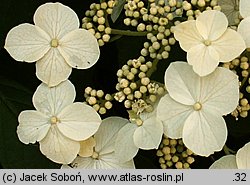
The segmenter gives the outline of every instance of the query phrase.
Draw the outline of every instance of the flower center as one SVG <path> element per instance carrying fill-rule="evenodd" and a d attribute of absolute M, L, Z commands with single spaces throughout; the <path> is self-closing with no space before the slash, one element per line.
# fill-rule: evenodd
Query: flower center
<path fill-rule="evenodd" d="M 196 111 L 198 111 L 202 109 L 202 104 L 198 102 L 197 102 L 193 105 L 193 109 Z"/>
<path fill-rule="evenodd" d="M 59 44 L 58 39 L 52 39 L 50 44 L 52 48 L 53 47 L 55 48 L 58 47 Z"/>
<path fill-rule="evenodd" d="M 206 40 L 205 39 L 204 44 L 207 46 L 211 45 L 211 41 L 210 40 Z"/>
<path fill-rule="evenodd" d="M 60 122 L 60 120 L 55 116 L 51 117 L 50 120 L 51 124 L 55 124 Z"/>
<path fill-rule="evenodd" d="M 94 151 L 91 157 L 94 159 L 98 159 L 99 155 L 98 153 Z"/>

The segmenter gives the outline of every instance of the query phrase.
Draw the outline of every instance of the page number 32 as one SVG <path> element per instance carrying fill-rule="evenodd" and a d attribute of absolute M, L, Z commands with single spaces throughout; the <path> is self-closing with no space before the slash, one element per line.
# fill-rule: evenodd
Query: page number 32
<path fill-rule="evenodd" d="M 233 181 L 246 181 L 246 173 L 235 173 L 234 175 L 235 179 L 234 177 Z"/>

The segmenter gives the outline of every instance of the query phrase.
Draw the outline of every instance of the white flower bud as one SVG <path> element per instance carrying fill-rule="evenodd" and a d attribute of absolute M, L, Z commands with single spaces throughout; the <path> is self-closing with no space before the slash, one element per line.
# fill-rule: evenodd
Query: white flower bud
<path fill-rule="evenodd" d="M 104 11 L 102 10 L 98 10 L 96 14 L 99 18 L 103 17 L 104 15 Z"/>
<path fill-rule="evenodd" d="M 104 45 L 104 41 L 102 39 L 98 39 L 98 43 L 100 47 Z"/>
<path fill-rule="evenodd" d="M 106 27 L 105 30 L 106 35 L 107 34 L 111 34 L 111 28 L 110 27 Z"/>
<path fill-rule="evenodd" d="M 124 104 L 125 108 L 129 109 L 130 107 L 131 109 L 132 104 L 130 100 L 125 100 Z"/>
<path fill-rule="evenodd" d="M 100 105 L 98 104 L 94 104 L 93 107 L 95 110 L 96 111 L 98 111 L 100 109 Z"/>
<path fill-rule="evenodd" d="M 101 36 L 100 32 L 96 32 L 95 35 L 96 39 L 100 39 L 101 37 Z"/>
<path fill-rule="evenodd" d="M 131 89 L 128 87 L 127 87 L 123 89 L 124 94 L 127 95 L 131 94 Z"/>
<path fill-rule="evenodd" d="M 149 100 L 153 103 L 155 103 L 157 99 L 158 98 L 154 95 L 150 95 L 149 98 Z"/>
<path fill-rule="evenodd" d="M 97 27 L 98 31 L 103 32 L 105 30 L 105 26 L 104 25 L 100 25 Z"/>
<path fill-rule="evenodd" d="M 126 79 L 121 79 L 121 81 L 119 83 L 121 88 L 123 88 L 128 87 L 129 83 L 130 82 Z"/>
<path fill-rule="evenodd" d="M 103 17 L 99 17 L 98 20 L 98 24 L 103 25 L 105 22 L 105 18 Z"/>
<path fill-rule="evenodd" d="M 112 108 L 112 103 L 109 101 L 107 101 L 107 103 L 106 101 L 104 105 L 107 110 L 108 108 L 108 110 Z"/>
<path fill-rule="evenodd" d="M 97 101 L 95 97 L 92 96 L 87 99 L 89 100 L 87 100 L 90 105 L 93 105 L 97 103 Z"/>
<path fill-rule="evenodd" d="M 162 87 L 160 87 L 157 89 L 157 93 L 160 95 L 163 95 L 165 91 L 166 90 Z"/>
<path fill-rule="evenodd" d="M 106 108 L 104 107 L 100 107 L 99 111 L 98 112 L 103 115 L 104 114 L 106 113 Z"/>
<path fill-rule="evenodd" d="M 110 101 L 113 99 L 111 95 L 110 94 L 106 94 L 105 96 L 105 100 Z"/>
<path fill-rule="evenodd" d="M 132 19 L 134 20 L 131 20 L 131 25 L 135 27 L 136 26 L 138 25 L 138 21 L 136 19 Z"/>
<path fill-rule="evenodd" d="M 143 94 L 147 92 L 147 90 L 146 86 L 140 86 L 140 92 Z"/>
<path fill-rule="evenodd" d="M 96 96 L 97 95 L 97 91 L 94 89 L 92 89 L 90 93 L 91 96 Z"/>
<path fill-rule="evenodd" d="M 145 31 L 145 29 L 146 27 L 144 23 L 140 23 L 137 27 L 137 31 L 141 32 Z"/>
<path fill-rule="evenodd" d="M 133 83 L 130 83 L 130 87 L 133 91 L 134 90 L 138 87 L 137 86 L 135 82 L 131 82 Z"/>
<path fill-rule="evenodd" d="M 142 64 L 140 67 L 140 70 L 143 72 L 147 72 L 148 70 L 148 68 L 146 64 Z"/>
<path fill-rule="evenodd" d="M 169 57 L 169 53 L 167 51 L 163 51 L 161 54 L 161 55 L 163 59 L 167 59 Z"/>
<path fill-rule="evenodd" d="M 152 47 L 156 50 L 160 49 L 160 47 L 161 47 L 159 42 L 153 42 Z"/>
<path fill-rule="evenodd" d="M 86 89 L 85 87 L 85 93 L 89 95 L 92 90 L 92 88 L 91 87 L 87 87 Z"/>
<path fill-rule="evenodd" d="M 101 98 L 102 96 L 103 98 L 104 94 L 103 90 L 98 90 L 96 93 L 97 97 Z"/>
<path fill-rule="evenodd" d="M 124 93 L 120 91 L 120 92 L 115 93 L 114 97 L 116 101 L 121 102 L 125 100 L 125 98 L 126 98 Z"/>
<path fill-rule="evenodd" d="M 129 18 L 125 18 L 124 20 L 124 24 L 127 26 L 129 26 L 131 23 L 131 19 Z"/>
<path fill-rule="evenodd" d="M 105 33 L 102 37 L 103 41 L 105 42 L 109 42 L 110 38 L 110 35 L 106 34 Z"/>
<path fill-rule="evenodd" d="M 139 91 L 135 91 L 134 93 L 134 97 L 138 99 L 140 99 L 142 97 L 142 93 Z"/>
<path fill-rule="evenodd" d="M 151 63 L 153 62 L 148 61 L 146 64 L 148 68 L 151 68 L 153 64 Z"/>
<path fill-rule="evenodd" d="M 107 5 L 108 6 L 106 2 L 102 2 L 101 5 L 101 9 L 107 9 Z"/>
<path fill-rule="evenodd" d="M 150 79 L 147 77 L 143 77 L 145 78 L 141 78 L 141 84 L 146 86 L 150 83 Z"/>

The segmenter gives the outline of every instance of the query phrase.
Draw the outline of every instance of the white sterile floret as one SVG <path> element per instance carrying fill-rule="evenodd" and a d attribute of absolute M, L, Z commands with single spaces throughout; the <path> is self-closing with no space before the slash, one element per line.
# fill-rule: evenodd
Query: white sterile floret
<path fill-rule="evenodd" d="M 63 165 L 62 168 L 69 168 L 74 167 L 72 168 L 87 169 L 131 169 L 129 168 L 134 169 L 135 168 L 133 160 L 130 160 L 126 162 L 122 163 L 117 159 L 114 153 L 115 142 L 117 135 L 117 134 L 121 128 L 129 122 L 128 120 L 123 118 L 117 117 L 110 117 L 103 120 L 98 130 L 94 136 L 95 142 L 95 146 L 92 151 L 91 155 L 83 157 L 79 156 L 71 163 L 70 167 L 67 165 Z M 85 150 L 85 148 L 81 148 L 81 150 Z M 123 147 L 125 146 L 121 146 L 119 147 Z M 92 144 L 90 147 L 93 146 Z M 123 149 L 126 150 L 126 148 Z"/>
<path fill-rule="evenodd" d="M 246 48 L 245 43 L 240 34 L 233 30 L 228 27 L 228 21 L 225 15 L 219 11 L 213 10 L 207 10 L 200 14 L 196 20 L 189 20 L 182 23 L 176 26 L 174 30 L 174 36 L 179 42 L 182 49 L 187 52 L 187 60 L 189 64 L 193 66 L 193 70 L 200 76 L 205 76 L 213 72 L 216 68 L 220 62 L 228 62 L 239 56 Z"/>
<path fill-rule="evenodd" d="M 210 167 L 210 169 L 250 169 L 250 142 L 249 142 L 242 147 L 242 148 L 237 151 L 236 155 L 227 155 L 222 157 L 213 163 Z"/>
<path fill-rule="evenodd" d="M 118 133 L 118 135 L 115 144 L 115 153 L 117 157 L 121 161 L 123 162 L 128 161 L 135 157 L 139 149 L 149 150 L 152 149 L 157 149 L 159 146 L 162 138 L 163 132 L 163 127 L 162 122 L 158 119 L 156 118 L 156 107 L 154 110 L 154 111 L 149 113 L 145 112 L 139 114 L 139 118 L 132 121 L 126 124 Z M 156 102 L 155 105 L 156 106 L 158 102 Z"/>
<path fill-rule="evenodd" d="M 49 159 L 57 163 L 67 164 L 73 161 L 79 152 L 80 148 L 80 141 L 87 139 L 97 131 L 101 121 L 100 117 L 94 109 L 86 104 L 77 102 L 73 103 L 76 93 L 73 84 L 67 80 L 55 87 L 49 88 L 47 85 L 43 83 L 38 87 L 33 96 L 33 103 L 36 110 L 26 110 L 21 112 L 18 118 L 19 124 L 17 128 L 17 133 L 20 141 L 26 144 L 39 142 L 41 152 Z"/>
<path fill-rule="evenodd" d="M 226 16 L 228 20 L 230 26 L 233 25 L 237 25 L 240 21 L 239 17 L 240 13 L 239 12 L 239 0 L 218 0 L 218 4 L 221 8 L 221 10 Z"/>
<path fill-rule="evenodd" d="M 163 122 L 164 134 L 170 138 L 177 139 L 182 138 L 185 145 L 197 155 L 208 156 L 216 151 L 220 151 L 224 145 L 227 137 L 227 130 L 225 121 L 222 116 L 231 113 L 238 106 L 239 92 L 239 85 L 238 76 L 229 70 L 221 67 L 216 68 L 214 72 L 207 76 L 203 77 L 198 76 L 192 69 L 192 67 L 185 62 L 176 62 L 171 63 L 165 74 L 165 84 L 166 88 L 169 93 L 162 97 L 157 108 L 157 117 Z"/>
<path fill-rule="evenodd" d="M 239 32 L 245 41 L 247 48 L 249 48 L 250 46 L 250 31 L 249 33 L 250 27 L 250 1 L 248 0 L 240 0 L 240 7 L 239 5 L 240 14 L 244 19 L 242 20 L 238 26 L 238 34 Z"/>
<path fill-rule="evenodd" d="M 26 23 L 18 25 L 10 30 L 6 38 L 5 44 L 5 48 L 14 59 L 18 61 L 24 61 L 29 63 L 37 61 L 36 66 L 36 74 L 38 78 L 49 86 L 56 86 L 61 82 L 67 80 L 73 68 L 84 69 L 90 68 L 92 66 L 97 62 L 100 54 L 98 43 L 94 36 L 86 30 L 82 29 L 79 29 L 79 21 L 75 12 L 70 8 L 59 3 L 46 3 L 46 4 L 39 6 L 34 15 L 34 25 Z"/>

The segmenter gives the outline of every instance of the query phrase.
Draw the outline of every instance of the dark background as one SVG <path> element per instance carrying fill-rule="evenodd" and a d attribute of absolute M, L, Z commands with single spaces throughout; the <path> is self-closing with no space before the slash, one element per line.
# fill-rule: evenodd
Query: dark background
<path fill-rule="evenodd" d="M 16 136 L 17 116 L 22 110 L 29 109 L 33 109 L 31 99 L 33 93 L 37 87 L 41 82 L 35 77 L 35 65 L 26 63 L 18 62 L 11 58 L 7 51 L 3 48 L 5 38 L 9 30 L 15 26 L 22 23 L 33 23 L 33 15 L 38 6 L 47 2 L 60 2 L 72 8 L 77 13 L 80 20 L 84 17 L 84 13 L 92 2 L 99 2 L 94 0 L 60 0 L 56 1 L 36 0 L 1 0 L 0 5 L 0 10 L 1 14 L 0 19 L 0 95 L 4 95 L 0 99 L 0 167 L 7 168 L 58 168 L 61 166 L 51 162 L 40 153 L 38 144 L 32 145 L 25 145 L 20 142 Z M 96 89 L 102 89 L 107 93 L 114 93 L 117 80 L 116 75 L 116 71 L 129 59 L 137 58 L 145 40 L 145 38 L 122 37 L 120 40 L 107 44 L 101 48 L 101 55 L 99 61 L 92 68 L 85 70 L 79 70 L 73 69 L 70 79 L 76 88 L 77 94 L 76 101 L 84 101 L 83 93 L 86 86 L 90 86 Z M 231 116 L 227 116 L 226 119 L 229 131 L 229 135 L 227 145 L 232 149 L 237 150 L 250 140 L 250 122 L 249 118 L 245 119 L 240 119 L 237 123 Z M 159 168 L 158 159 L 155 154 L 156 150 L 140 151 L 135 159 L 136 168 Z M 151 77 L 155 80 L 162 82 L 165 70 L 170 62 L 177 60 L 185 60 L 185 53 L 179 49 L 177 44 L 174 48 L 169 59 L 161 63 L 158 71 Z M 127 114 L 121 103 L 114 103 L 114 108 L 110 111 L 103 118 L 114 115 L 121 116 L 126 118 Z M 197 157 L 195 162 L 192 168 L 208 168 L 213 161 L 209 158 Z M 5 106 L 5 100 L 9 100 L 14 98 L 19 99 L 25 103 L 14 104 L 14 108 Z M 216 159 L 223 155 L 223 152 L 218 152 L 212 156 Z M 11 113 L 7 112 L 9 108 L 13 108 Z"/>

